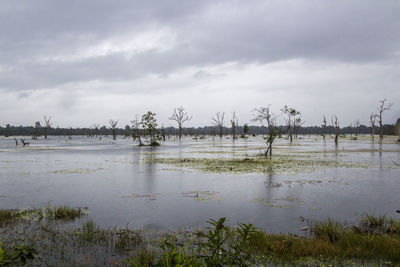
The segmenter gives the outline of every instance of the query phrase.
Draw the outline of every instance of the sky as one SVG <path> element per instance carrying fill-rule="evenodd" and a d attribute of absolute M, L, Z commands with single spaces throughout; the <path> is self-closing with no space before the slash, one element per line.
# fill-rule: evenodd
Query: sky
<path fill-rule="evenodd" d="M 284 105 L 300 110 L 305 125 L 321 125 L 323 114 L 329 119 L 336 114 L 342 127 L 358 120 L 367 126 L 370 113 L 377 111 L 378 101 L 384 99 L 393 104 L 392 110 L 384 114 L 384 123 L 394 123 L 400 116 L 400 0 L 286 0 L 242 1 L 172 0 L 168 1 L 100 0 L 73 0 L 65 1 L 43 0 L 1 0 L 0 5 L 0 125 L 31 125 L 51 115 L 54 127 L 87 127 L 93 124 L 108 125 L 109 119 L 119 120 L 118 127 L 123 127 L 136 117 L 150 111 L 157 113 L 158 125 L 170 126 L 175 124 L 169 119 L 175 107 L 182 106 L 194 117 L 183 126 L 193 127 L 211 125 L 211 118 L 217 112 L 225 112 L 226 126 L 234 110 L 238 116 L 240 124 L 248 123 L 252 125 L 253 109 L 270 105 L 272 111 L 279 115 Z"/>

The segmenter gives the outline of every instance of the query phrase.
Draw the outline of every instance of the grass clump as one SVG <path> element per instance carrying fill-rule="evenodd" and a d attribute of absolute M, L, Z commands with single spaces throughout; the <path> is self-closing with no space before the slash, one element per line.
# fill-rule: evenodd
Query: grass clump
<path fill-rule="evenodd" d="M 79 218 L 87 214 L 87 213 L 84 209 L 80 208 L 73 208 L 66 206 L 57 207 L 47 206 L 42 211 L 43 215 L 42 216 L 47 218 L 49 219 L 60 220 L 75 220 L 73 219 Z"/>
<path fill-rule="evenodd" d="M 17 216 L 17 215 L 16 211 L 5 209 L 0 209 L 0 227 L 3 227 L 1 226 L 9 224 L 13 222 L 14 222 Z"/>
<path fill-rule="evenodd" d="M 290 234 L 269 234 L 256 228 L 250 224 L 240 224 L 234 228 L 227 226 L 224 218 L 207 221 L 211 225 L 200 236 L 197 246 L 190 242 L 179 244 L 173 236 L 164 241 L 162 247 L 162 253 L 158 253 L 148 250 L 142 251 L 130 261 L 130 266 L 243 266 L 267 264 L 313 266 L 338 265 L 379 266 L 386 263 L 400 264 L 400 236 L 398 232 L 388 230 L 396 227 L 400 224 L 399 220 L 364 215 L 357 228 L 364 225 L 366 220 L 374 222 L 376 218 L 378 223 L 372 227 L 381 227 L 382 231 L 378 232 L 365 231 L 361 232 L 355 230 L 354 226 L 350 227 L 329 218 L 325 221 L 314 223 L 311 228 L 309 237 L 302 237 Z"/>

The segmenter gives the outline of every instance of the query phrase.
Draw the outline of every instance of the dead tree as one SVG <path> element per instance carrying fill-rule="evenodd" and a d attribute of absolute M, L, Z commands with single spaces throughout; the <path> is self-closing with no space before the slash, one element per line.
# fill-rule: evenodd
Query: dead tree
<path fill-rule="evenodd" d="M 131 121 L 132 125 L 133 132 L 132 135 L 133 140 L 134 140 L 138 139 L 139 143 L 139 146 L 141 146 L 143 145 L 141 139 L 140 125 L 140 121 L 138 117 L 138 115 L 136 115 L 135 119 Z"/>
<path fill-rule="evenodd" d="M 236 132 L 236 130 L 239 124 L 238 118 L 235 111 L 232 114 L 231 124 L 232 130 L 232 139 L 237 139 Z"/>
<path fill-rule="evenodd" d="M 325 142 L 326 132 L 326 125 L 327 123 L 325 115 L 323 115 L 323 125 L 322 123 L 323 132 L 322 137 L 323 135 L 323 139 Z"/>
<path fill-rule="evenodd" d="M 377 114 L 379 125 L 379 136 L 381 142 L 383 139 L 383 112 L 387 110 L 390 110 L 393 104 L 391 103 L 385 104 L 386 100 L 387 99 L 382 99 L 384 100 L 379 101 L 379 105 L 377 109 L 378 109 L 378 114 Z"/>
<path fill-rule="evenodd" d="M 98 134 L 98 130 L 100 126 L 100 124 L 96 123 L 92 124 L 90 127 L 92 130 L 92 136 L 96 136 L 96 138 Z"/>
<path fill-rule="evenodd" d="M 109 122 L 113 138 L 113 140 L 116 140 L 117 130 L 116 126 L 118 122 L 118 120 L 116 120 L 110 119 Z"/>
<path fill-rule="evenodd" d="M 302 121 L 302 119 L 299 113 L 299 117 L 294 119 L 293 124 L 294 136 L 297 140 L 298 136 L 298 133 L 299 129 L 305 122 L 306 121 Z"/>
<path fill-rule="evenodd" d="M 44 118 L 45 123 L 44 127 L 44 131 L 45 139 L 47 139 L 47 131 L 51 126 L 52 125 L 51 120 L 51 116 L 47 119 L 45 115 Z"/>
<path fill-rule="evenodd" d="M 370 131 L 371 139 L 374 140 L 375 130 L 375 125 L 377 114 L 373 113 L 371 113 L 370 116 L 370 127 L 371 133 Z"/>
<path fill-rule="evenodd" d="M 224 112 L 217 112 L 214 117 L 212 117 L 213 124 L 218 127 L 219 131 L 219 135 L 221 139 L 222 138 L 223 132 L 224 115 Z"/>
<path fill-rule="evenodd" d="M 19 145 L 17 140 L 14 136 L 14 139 L 17 147 Z"/>
<path fill-rule="evenodd" d="M 276 117 L 275 115 L 271 113 L 270 109 L 270 105 L 266 106 L 268 107 L 261 107 L 257 109 L 254 109 L 253 112 L 255 113 L 255 117 L 251 120 L 255 122 L 260 122 L 262 126 L 266 127 L 268 132 L 267 131 L 267 135 L 272 129 L 274 125 L 274 123 L 273 123 Z"/>
<path fill-rule="evenodd" d="M 275 139 L 278 135 L 283 133 L 283 131 L 277 127 L 275 122 L 276 120 L 276 115 L 270 112 L 270 105 L 266 106 L 268 107 L 261 107 L 257 109 L 254 109 L 255 115 L 252 121 L 257 122 L 258 122 L 263 126 L 267 128 L 268 134 L 267 142 L 268 146 L 264 156 L 266 156 L 269 154 L 272 158 L 272 145 Z"/>
<path fill-rule="evenodd" d="M 335 129 L 335 144 L 338 144 L 339 130 L 339 123 L 338 119 L 336 115 L 335 114 L 332 118 L 332 125 Z"/>
<path fill-rule="evenodd" d="M 178 126 L 178 136 L 180 140 L 182 136 L 182 126 L 184 122 L 189 121 L 192 119 L 192 115 L 189 116 L 185 110 L 181 105 L 180 107 L 174 108 L 174 111 L 172 115 L 169 119 L 169 120 L 173 120 L 177 122 Z"/>

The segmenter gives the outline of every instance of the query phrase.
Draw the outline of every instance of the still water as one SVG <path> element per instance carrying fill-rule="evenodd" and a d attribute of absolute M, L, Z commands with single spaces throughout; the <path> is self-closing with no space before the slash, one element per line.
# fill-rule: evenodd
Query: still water
<path fill-rule="evenodd" d="M 119 138 L 116 142 L 108 138 L 73 137 L 71 141 L 63 137 L 51 137 L 47 140 L 28 140 L 32 143 L 27 147 L 16 147 L 13 138 L 0 138 L 0 208 L 31 208 L 49 205 L 68 205 L 72 207 L 89 207 L 90 216 L 99 226 L 145 228 L 160 230 L 190 228 L 204 226 L 207 219 L 225 217 L 233 224 L 240 222 L 251 223 L 269 232 L 286 232 L 299 233 L 299 228 L 307 225 L 306 220 L 320 220 L 328 217 L 349 222 L 357 220 L 357 215 L 365 212 L 400 217 L 396 210 L 400 209 L 400 169 L 393 162 L 400 162 L 400 145 L 395 143 L 393 138 L 385 140 L 385 144 L 377 144 L 365 136 L 355 140 L 341 140 L 337 148 L 329 137 L 324 143 L 320 137 L 305 136 L 291 144 L 283 138 L 276 142 L 274 153 L 285 155 L 295 155 L 336 161 L 357 163 L 356 167 L 337 167 L 327 166 L 296 173 L 253 173 L 245 174 L 200 172 L 193 169 L 185 169 L 175 166 L 148 163 L 157 158 L 213 157 L 220 158 L 237 158 L 250 157 L 263 152 L 265 142 L 260 136 L 241 140 L 210 138 L 199 140 L 186 138 L 181 141 L 170 139 L 157 148 L 139 147 L 130 139 Z"/>

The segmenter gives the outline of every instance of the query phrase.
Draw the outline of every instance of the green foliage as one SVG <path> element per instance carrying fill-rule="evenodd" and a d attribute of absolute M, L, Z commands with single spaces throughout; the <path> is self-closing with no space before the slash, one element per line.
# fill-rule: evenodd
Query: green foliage
<path fill-rule="evenodd" d="M 172 242 L 167 239 L 165 239 L 162 245 L 163 252 L 160 261 L 154 266 L 164 266 L 168 267 L 177 266 L 186 267 L 193 266 L 202 266 L 201 262 L 196 256 L 192 248 L 189 254 L 189 246 L 178 247 Z"/>
<path fill-rule="evenodd" d="M 48 219 L 52 219 L 59 220 L 57 219 L 68 220 L 73 220 L 80 217 L 84 216 L 86 214 L 83 209 L 79 208 L 71 208 L 67 206 L 56 207 L 48 206 L 42 209 L 42 216 L 48 218 Z"/>
<path fill-rule="evenodd" d="M 21 263 L 19 264 L 25 265 L 28 260 L 33 259 L 35 258 L 35 254 L 37 254 L 36 250 L 31 246 L 25 245 L 14 245 L 12 251 L 7 251 L 1 242 L 0 243 L 0 266 L 10 265 L 12 264 Z"/>
<path fill-rule="evenodd" d="M 244 124 L 243 127 L 243 131 L 245 137 L 247 135 L 249 131 L 249 127 L 248 124 Z"/>
<path fill-rule="evenodd" d="M 78 232 L 79 237 L 83 240 L 88 242 L 93 241 L 95 240 L 96 236 L 96 234 L 99 230 L 95 223 L 94 224 L 93 220 L 89 220 L 83 224 L 82 229 L 82 230 Z"/>
<path fill-rule="evenodd" d="M 334 242 L 338 241 L 341 235 L 344 231 L 344 228 L 342 224 L 338 222 L 333 221 L 330 217 L 328 220 L 323 222 L 318 222 L 313 225 L 311 229 L 311 231 L 317 238 L 322 239 L 328 240 L 332 242 Z"/>
<path fill-rule="evenodd" d="M 128 266 L 133 267 L 151 267 L 155 265 L 156 255 L 157 254 L 153 251 L 150 251 L 146 249 L 141 249 L 134 257 L 134 258 L 128 261 Z"/>
<path fill-rule="evenodd" d="M 224 224 L 226 219 L 221 217 L 218 221 L 210 220 L 207 222 L 212 226 L 207 228 L 208 232 L 204 235 L 208 240 L 202 246 L 204 254 L 204 262 L 209 266 L 218 266 L 233 265 L 246 266 L 251 258 L 250 251 L 247 250 L 251 236 L 257 232 L 252 224 L 239 224 L 239 228 L 232 229 Z"/>
<path fill-rule="evenodd" d="M 147 145 L 152 146 L 156 146 L 160 145 L 157 141 L 157 139 L 159 139 L 157 127 L 157 122 L 155 116 L 157 115 L 149 110 L 146 114 L 142 115 L 142 118 L 140 124 L 143 129 L 143 134 L 146 139 Z"/>
<path fill-rule="evenodd" d="M 4 209 L 0 209 L 0 227 L 2 227 L 4 225 L 11 223 L 15 220 L 16 214 L 16 212 L 11 210 Z"/>

